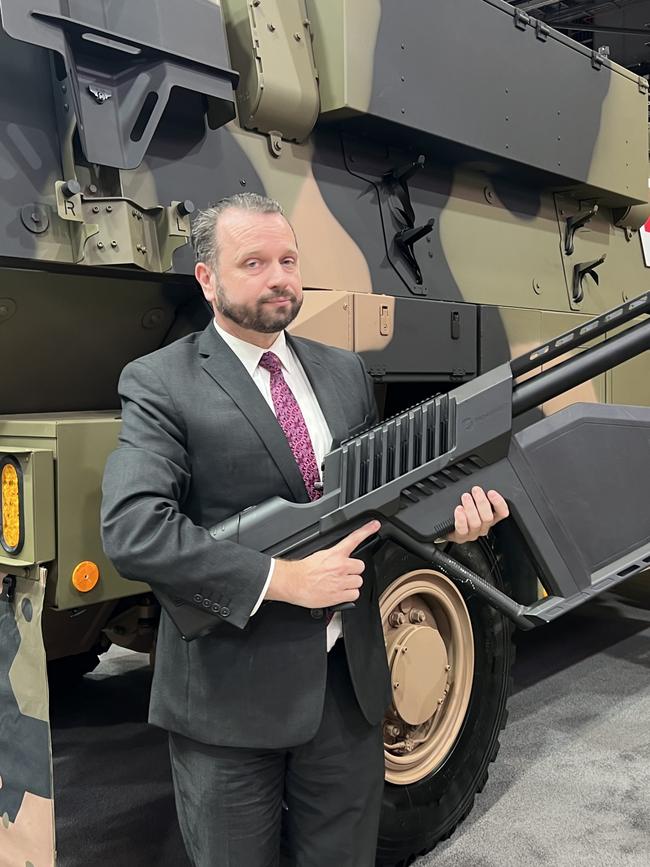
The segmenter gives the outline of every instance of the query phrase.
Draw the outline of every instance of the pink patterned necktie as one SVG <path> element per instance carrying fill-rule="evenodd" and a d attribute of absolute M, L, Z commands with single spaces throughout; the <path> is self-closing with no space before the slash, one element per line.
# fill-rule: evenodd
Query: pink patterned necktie
<path fill-rule="evenodd" d="M 323 493 L 314 486 L 320 482 L 317 462 L 308 429 L 297 401 L 289 386 L 284 379 L 279 358 L 273 352 L 264 352 L 258 365 L 270 372 L 270 388 L 277 419 L 286 437 L 304 481 L 310 500 L 318 499 Z"/>

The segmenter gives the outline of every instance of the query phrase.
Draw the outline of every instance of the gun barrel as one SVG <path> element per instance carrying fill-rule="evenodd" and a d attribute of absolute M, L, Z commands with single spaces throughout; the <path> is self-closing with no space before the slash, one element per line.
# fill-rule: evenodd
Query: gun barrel
<path fill-rule="evenodd" d="M 586 323 L 572 330 L 561 335 L 510 362 L 512 373 L 515 378 L 563 354 L 579 347 L 598 336 L 608 331 L 644 314 L 650 314 L 650 293 L 645 293 L 590 320 Z"/>
<path fill-rule="evenodd" d="M 524 382 L 515 385 L 513 389 L 512 410 L 513 417 L 517 416 L 549 399 L 553 398 L 627 360 L 650 348 L 650 319 L 632 327 L 579 354 Z"/>

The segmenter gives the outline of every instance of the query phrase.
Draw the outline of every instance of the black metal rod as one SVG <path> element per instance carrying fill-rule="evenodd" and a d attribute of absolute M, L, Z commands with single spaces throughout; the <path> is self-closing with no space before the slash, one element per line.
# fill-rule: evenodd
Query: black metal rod
<path fill-rule="evenodd" d="M 532 378 L 513 386 L 512 413 L 514 417 L 594 377 L 650 348 L 650 320 L 641 323 L 575 356 Z"/>
<path fill-rule="evenodd" d="M 511 361 L 511 370 L 515 378 L 582 345 L 592 339 L 635 318 L 644 314 L 650 314 L 650 293 L 645 293 L 584 323 L 525 354 Z"/>
<path fill-rule="evenodd" d="M 523 629 L 530 629 L 535 625 L 526 615 L 527 609 L 481 577 L 442 551 L 434 543 L 424 543 L 417 540 L 404 531 L 388 523 L 383 523 L 379 533 L 380 537 L 391 539 L 406 550 L 441 569 L 453 582 L 478 595 L 494 608 L 502 613 Z"/>

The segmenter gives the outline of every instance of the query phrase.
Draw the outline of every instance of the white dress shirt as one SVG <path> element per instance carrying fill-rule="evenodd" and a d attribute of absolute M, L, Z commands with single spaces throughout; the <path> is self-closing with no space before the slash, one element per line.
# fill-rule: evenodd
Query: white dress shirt
<path fill-rule="evenodd" d="M 294 395 L 304 418 L 312 443 L 319 472 L 325 456 L 331 448 L 332 438 L 331 433 L 307 376 L 301 364 L 287 343 L 284 331 L 280 332 L 272 345 L 267 350 L 245 341 L 226 332 L 213 320 L 217 332 L 241 362 L 275 415 L 270 386 L 270 372 L 258 365 L 264 352 L 273 352 L 281 362 L 284 379 Z M 336 611 L 327 628 L 327 649 L 328 652 L 342 633 L 341 615 Z M 275 563 L 273 559 L 263 590 L 251 612 L 251 617 L 256 613 L 265 596 L 273 574 Z"/>

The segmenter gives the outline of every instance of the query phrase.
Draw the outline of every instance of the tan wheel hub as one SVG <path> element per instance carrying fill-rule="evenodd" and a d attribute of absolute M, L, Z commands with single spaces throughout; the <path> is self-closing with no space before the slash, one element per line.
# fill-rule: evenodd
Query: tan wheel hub
<path fill-rule="evenodd" d="M 471 692 L 474 666 L 473 635 L 469 615 L 462 596 L 446 576 L 432 570 L 418 570 L 402 576 L 390 585 L 380 598 L 380 609 L 392 682 L 393 702 L 384 722 L 386 777 L 392 783 L 405 784 L 421 779 L 440 765 L 455 742 L 464 720 Z"/>

